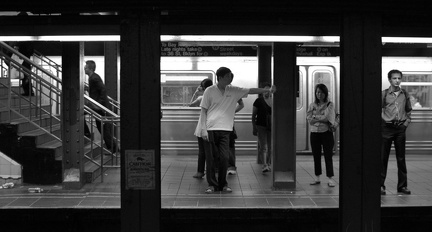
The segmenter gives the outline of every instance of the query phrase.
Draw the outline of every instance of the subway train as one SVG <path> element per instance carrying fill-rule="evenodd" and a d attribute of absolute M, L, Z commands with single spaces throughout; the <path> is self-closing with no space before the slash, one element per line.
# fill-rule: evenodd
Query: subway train
<path fill-rule="evenodd" d="M 258 79 L 258 60 L 256 56 L 161 56 L 161 108 L 163 115 L 161 122 L 161 151 L 162 155 L 175 154 L 196 154 L 198 149 L 197 138 L 193 135 L 199 117 L 200 107 L 188 107 L 194 92 L 201 81 L 206 77 L 216 82 L 215 71 L 222 66 L 229 67 L 235 75 L 232 84 L 238 86 L 250 88 L 259 86 Z M 382 89 L 389 88 L 387 73 L 392 69 L 399 69 L 404 73 L 402 86 L 410 93 L 413 107 L 412 122 L 407 131 L 407 154 L 432 154 L 432 57 L 382 57 Z M 324 83 L 329 89 L 329 97 L 335 104 L 338 112 L 340 108 L 340 66 L 339 57 L 332 57 L 305 56 L 296 58 L 299 69 L 299 93 L 297 99 L 296 134 L 296 149 L 298 154 L 309 154 L 311 150 L 309 140 L 309 128 L 306 118 L 307 107 L 314 99 L 314 86 L 319 83 Z M 235 126 L 238 137 L 236 141 L 236 154 L 247 154 L 252 155 L 257 153 L 257 137 L 252 135 L 252 125 L 251 120 L 253 103 L 258 96 L 251 95 L 243 99 L 245 107 L 235 115 Z M 85 56 L 86 60 L 92 59 L 96 61 L 98 67 L 96 72 L 104 79 L 104 56 Z M 51 57 L 56 63 L 61 63 L 61 57 Z M 336 141 L 339 141 L 339 131 L 335 132 Z"/>
<path fill-rule="evenodd" d="M 232 84 L 241 87 L 258 87 L 258 57 L 233 56 L 235 57 L 161 57 L 161 107 L 163 114 L 161 121 L 161 154 L 196 154 L 198 149 L 197 138 L 193 135 L 199 117 L 200 107 L 188 107 L 194 92 L 201 81 L 205 78 L 211 79 L 215 82 L 215 70 L 222 66 L 229 67 L 235 75 Z M 410 93 L 413 107 L 412 122 L 407 131 L 407 154 L 432 154 L 432 57 L 382 57 L 382 89 L 389 88 L 387 73 L 392 69 L 399 69 L 404 73 L 402 86 Z M 311 150 L 309 142 L 309 128 L 306 118 L 307 107 L 314 99 L 314 86 L 319 83 L 325 84 L 329 89 L 330 100 L 334 102 L 338 111 L 340 107 L 340 68 L 339 57 L 297 57 L 297 64 L 299 68 L 299 93 L 297 99 L 296 134 L 296 146 L 297 154 L 309 154 Z M 257 139 L 252 133 L 252 125 L 251 120 L 253 103 L 258 95 L 251 95 L 243 99 L 245 107 L 235 115 L 235 128 L 238 135 L 235 146 L 237 154 L 244 154 L 255 155 L 257 150 Z M 339 131 L 335 133 L 336 141 L 339 141 Z M 284 138 L 278 138 L 279 143 Z"/>

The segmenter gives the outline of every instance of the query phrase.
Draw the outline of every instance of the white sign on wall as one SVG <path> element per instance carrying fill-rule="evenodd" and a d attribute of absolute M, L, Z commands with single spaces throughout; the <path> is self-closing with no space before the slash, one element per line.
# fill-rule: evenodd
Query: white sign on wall
<path fill-rule="evenodd" d="M 125 150 L 126 182 L 126 189 L 139 190 L 154 190 L 156 185 L 156 181 L 155 164 L 155 154 L 154 150 Z"/>

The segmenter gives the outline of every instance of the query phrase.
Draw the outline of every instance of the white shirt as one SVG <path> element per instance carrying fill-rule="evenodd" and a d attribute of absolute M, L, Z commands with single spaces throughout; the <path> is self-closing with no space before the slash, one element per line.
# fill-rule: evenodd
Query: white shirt
<path fill-rule="evenodd" d="M 235 111 L 237 104 L 238 100 L 242 98 L 247 97 L 249 92 L 249 88 L 242 88 L 230 85 L 226 86 L 223 96 L 216 84 L 205 90 L 202 101 L 200 106 L 205 109 L 207 109 L 207 117 L 206 126 L 208 131 L 217 130 L 228 131 L 232 131 L 234 122 Z"/>

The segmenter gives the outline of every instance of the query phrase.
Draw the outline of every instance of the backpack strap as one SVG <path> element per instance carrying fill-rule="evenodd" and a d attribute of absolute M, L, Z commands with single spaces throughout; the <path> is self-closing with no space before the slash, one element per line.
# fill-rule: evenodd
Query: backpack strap
<path fill-rule="evenodd" d="M 413 110 L 412 109 L 412 108 L 409 94 L 407 93 L 405 89 L 401 89 L 404 94 L 406 99 L 405 106 L 405 112 L 407 113 Z"/>
<path fill-rule="evenodd" d="M 389 89 L 384 89 L 386 90 L 382 91 L 382 108 L 385 108 L 386 104 L 386 97 L 388 93 Z"/>

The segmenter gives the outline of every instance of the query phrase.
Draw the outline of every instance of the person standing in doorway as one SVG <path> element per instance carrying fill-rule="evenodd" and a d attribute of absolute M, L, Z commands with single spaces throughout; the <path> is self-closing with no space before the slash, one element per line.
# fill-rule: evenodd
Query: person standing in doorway
<path fill-rule="evenodd" d="M 328 88 L 323 84 L 318 84 L 315 88 L 315 101 L 311 103 L 307 111 L 307 119 L 310 125 L 310 140 L 314 162 L 314 168 L 315 178 L 311 185 L 317 185 L 321 183 L 320 176 L 322 173 L 321 160 L 322 150 L 324 150 L 324 157 L 326 169 L 326 174 L 328 178 L 328 187 L 335 187 L 335 182 L 333 179 L 334 174 L 332 157 L 333 155 L 334 139 L 333 134 L 330 130 L 330 124 L 335 124 L 335 111 L 333 102 L 330 102 L 328 98 Z"/>
<path fill-rule="evenodd" d="M 402 79 L 402 72 L 398 70 L 391 70 L 388 74 L 388 79 L 390 83 L 390 87 L 387 89 L 382 91 L 382 144 L 381 155 L 382 161 L 381 184 L 381 194 L 385 196 L 386 192 L 385 181 L 387 173 L 388 161 L 392 143 L 394 142 L 398 172 L 398 177 L 397 192 L 405 194 L 411 194 L 411 191 L 407 187 L 407 171 L 405 157 L 406 134 L 406 130 L 411 120 L 411 116 L 412 108 L 409 95 L 405 90 L 400 87 Z"/>
<path fill-rule="evenodd" d="M 231 85 L 234 75 L 229 68 L 224 67 L 220 67 L 216 72 L 217 79 L 218 83 L 210 87 L 205 90 L 201 104 L 201 137 L 203 138 L 206 157 L 207 173 L 206 178 L 209 185 L 205 192 L 210 193 L 220 190 L 224 192 L 232 192 L 232 190 L 228 185 L 226 178 L 229 154 L 229 137 L 233 127 L 235 111 L 238 100 L 245 97 L 249 94 L 259 94 L 268 92 L 273 93 L 277 90 L 273 85 L 270 89 L 256 88 L 242 88 Z M 209 167 L 214 167 L 218 169 L 218 179 L 216 179 L 214 169 Z M 217 166 L 214 165 L 216 162 Z"/>

